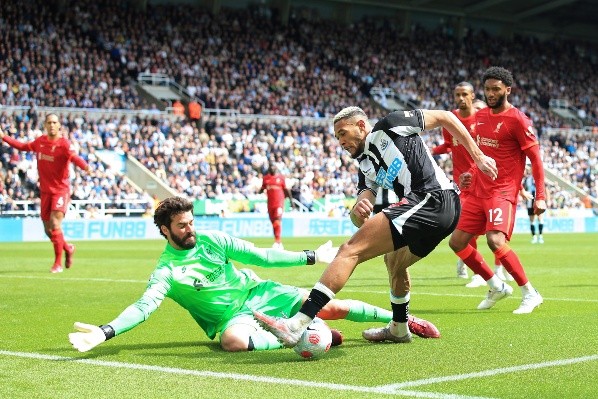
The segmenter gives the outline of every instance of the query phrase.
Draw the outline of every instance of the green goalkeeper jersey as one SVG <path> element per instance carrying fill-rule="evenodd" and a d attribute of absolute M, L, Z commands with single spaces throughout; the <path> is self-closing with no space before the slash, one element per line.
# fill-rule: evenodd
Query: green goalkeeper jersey
<path fill-rule="evenodd" d="M 116 319 L 109 323 L 118 335 L 131 329 L 147 319 L 160 305 L 165 297 L 169 297 L 188 311 L 210 339 L 214 338 L 221 327 L 236 313 L 246 300 L 252 288 L 259 284 L 234 266 L 230 261 L 238 261 L 243 263 L 265 267 L 286 267 L 306 265 L 307 259 L 305 252 L 292 252 L 257 248 L 251 243 L 218 231 L 202 231 L 196 233 L 197 241 L 195 247 L 189 250 L 177 250 L 168 244 L 159 259 L 156 268 L 151 275 L 146 289 L 141 298 L 122 312 Z"/>

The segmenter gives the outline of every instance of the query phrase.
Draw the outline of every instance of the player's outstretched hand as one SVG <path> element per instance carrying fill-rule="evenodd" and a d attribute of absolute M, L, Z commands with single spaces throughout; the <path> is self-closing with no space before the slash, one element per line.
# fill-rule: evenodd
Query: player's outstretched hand
<path fill-rule="evenodd" d="M 106 340 L 106 336 L 100 327 L 75 321 L 74 328 L 79 332 L 69 333 L 69 340 L 75 349 L 81 352 L 86 352 L 102 343 Z"/>
<path fill-rule="evenodd" d="M 316 261 L 325 263 L 329 263 L 333 260 L 337 253 L 339 248 L 334 246 L 333 248 L 331 240 L 329 240 L 315 250 Z"/>
<path fill-rule="evenodd" d="M 496 163 L 494 159 L 485 155 L 476 162 L 477 167 L 485 174 L 489 176 L 494 180 L 498 177 L 498 171 L 496 165 Z"/>

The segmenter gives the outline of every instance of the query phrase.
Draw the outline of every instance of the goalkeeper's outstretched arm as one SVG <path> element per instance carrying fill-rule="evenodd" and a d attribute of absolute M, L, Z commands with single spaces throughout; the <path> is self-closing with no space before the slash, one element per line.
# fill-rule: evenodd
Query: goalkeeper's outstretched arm
<path fill-rule="evenodd" d="M 116 318 L 107 324 L 98 326 L 80 322 L 74 322 L 74 328 L 76 331 L 68 335 L 70 341 L 74 348 L 81 352 L 86 352 L 106 341 L 135 327 L 144 321 L 159 307 L 168 291 L 170 286 L 167 282 L 170 274 L 167 270 L 162 273 L 158 272 L 153 274 L 146 290 L 140 299 L 128 307 Z"/>

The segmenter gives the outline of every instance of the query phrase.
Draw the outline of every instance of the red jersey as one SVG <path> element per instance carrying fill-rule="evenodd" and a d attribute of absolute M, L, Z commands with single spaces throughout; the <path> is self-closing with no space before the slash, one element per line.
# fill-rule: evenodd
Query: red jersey
<path fill-rule="evenodd" d="M 475 128 L 476 142 L 484 154 L 494 159 L 498 170 L 498 178 L 493 181 L 490 177 L 479 171 L 474 172 L 472 183 L 472 193 L 476 196 L 481 198 L 500 197 L 516 203 L 524 172 L 526 156 L 524 150 L 539 144 L 533 129 L 531 120 L 522 112 L 515 107 L 510 108 L 498 114 L 493 114 L 490 108 L 484 108 L 476 113 L 476 124 Z"/>
<path fill-rule="evenodd" d="M 12 147 L 22 151 L 29 151 L 37 153 L 37 166 L 38 170 L 40 191 L 43 193 L 50 193 L 55 194 L 59 193 L 70 192 L 69 175 L 69 162 L 74 162 L 80 169 L 86 169 L 88 164 L 72 150 L 70 142 L 64 137 L 51 141 L 47 135 L 43 135 L 31 142 L 23 143 L 11 137 L 4 136 L 3 140 Z"/>
<path fill-rule="evenodd" d="M 459 184 L 459 176 L 463 173 L 471 169 L 471 168 L 475 163 L 467 151 L 447 130 L 443 128 L 442 132 L 445 143 L 443 145 L 436 147 L 439 150 L 434 151 L 433 154 L 447 153 L 449 149 L 452 150 L 453 176 L 453 181 Z M 467 117 L 461 117 L 457 108 L 451 112 L 459 119 L 466 129 L 472 136 L 475 139 L 474 133 L 475 129 L 475 114 Z M 446 148 L 445 152 L 440 152 L 440 148 Z"/>
<path fill-rule="evenodd" d="M 262 190 L 266 190 L 268 203 L 268 208 L 275 207 L 279 207 L 283 205 L 285 197 L 285 193 L 287 189 L 284 176 L 280 174 L 273 175 L 271 174 L 266 174 L 263 178 Z"/>

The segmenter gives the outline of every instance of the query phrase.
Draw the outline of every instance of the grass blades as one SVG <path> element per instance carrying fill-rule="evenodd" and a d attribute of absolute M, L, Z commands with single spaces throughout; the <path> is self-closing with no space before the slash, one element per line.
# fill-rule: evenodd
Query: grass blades
<path fill-rule="evenodd" d="M 50 243 L 0 243 L 0 398 L 82 398 L 109 397 L 138 398 L 256 398 L 383 398 L 387 397 L 458 398 L 581 398 L 598 397 L 598 281 L 598 234 L 553 234 L 545 236 L 545 245 L 532 245 L 528 235 L 515 235 L 511 244 L 524 264 L 529 279 L 544 297 L 545 303 L 530 315 L 512 315 L 522 296 L 514 282 L 514 295 L 485 312 L 475 308 L 484 297 L 486 288 L 464 288 L 466 280 L 456 278 L 456 259 L 444 241 L 431 255 L 410 268 L 412 279 L 411 313 L 434 322 L 443 334 L 440 340 L 415 339 L 410 345 L 372 344 L 361 339 L 361 331 L 376 324 L 334 321 L 329 324 L 343 331 L 345 342 L 318 361 L 305 361 L 289 349 L 232 354 L 221 351 L 217 341 L 210 341 L 186 312 L 169 299 L 143 324 L 85 354 L 77 353 L 66 339 L 75 320 L 99 325 L 110 321 L 140 296 L 166 241 L 78 241 L 74 267 L 58 275 L 49 274 L 53 256 Z M 338 297 L 362 300 L 389 309 L 387 274 L 381 257 L 360 265 Z M 251 266 L 259 276 L 310 289 L 325 268 L 321 265 L 283 269 L 265 269 Z M 286 250 L 315 248 L 326 240 L 322 238 L 284 239 Z M 494 261 L 482 238 L 479 245 L 488 262 Z M 259 246 L 271 246 L 271 240 L 252 240 Z M 332 238 L 337 246 L 343 238 Z"/>

